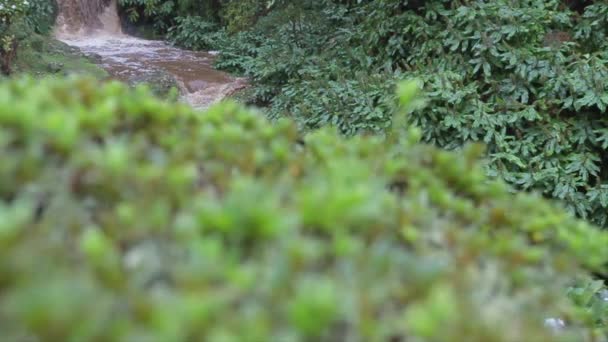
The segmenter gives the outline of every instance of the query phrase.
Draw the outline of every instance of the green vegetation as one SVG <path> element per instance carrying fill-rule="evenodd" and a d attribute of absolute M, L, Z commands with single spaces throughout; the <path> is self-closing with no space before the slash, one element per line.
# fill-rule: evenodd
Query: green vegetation
<path fill-rule="evenodd" d="M 39 34 L 47 34 L 51 32 L 54 26 L 57 13 L 56 1 L 42 0 L 27 0 L 28 9 L 27 15 L 23 18 L 29 29 Z"/>
<path fill-rule="evenodd" d="M 94 60 L 84 55 L 77 49 L 71 47 L 61 42 L 42 35 L 29 33 L 27 37 L 23 37 L 15 61 L 13 68 L 13 72 L 17 74 L 27 74 L 38 77 L 52 75 L 56 76 L 75 75 L 86 75 L 101 79 L 108 77 L 107 72 L 97 65 Z"/>
<path fill-rule="evenodd" d="M 422 129 L 424 141 L 449 149 L 457 149 L 469 142 L 482 142 L 488 146 L 488 173 L 521 189 L 538 190 L 547 196 L 559 199 L 573 212 L 599 225 L 608 226 L 608 162 L 605 151 L 608 146 L 608 122 L 605 113 L 608 102 L 608 38 L 608 4 L 603 2 L 548 0 L 518 1 L 461 1 L 443 0 L 421 1 L 382 0 L 374 1 L 222 1 L 214 17 L 191 10 L 155 18 L 170 27 L 168 38 L 178 45 L 194 49 L 222 50 L 217 66 L 249 77 L 256 85 L 248 92 L 247 102 L 265 107 L 270 118 L 291 117 L 304 129 L 314 129 L 327 125 L 335 126 L 346 135 L 383 131 L 390 125 L 395 81 L 416 76 L 424 81 L 430 105 L 411 116 L 411 123 Z M 167 3 L 141 0 L 151 10 Z M 175 4 L 212 2 L 179 1 Z"/>
<path fill-rule="evenodd" d="M 420 132 L 413 128 L 404 133 L 397 128 L 385 139 L 378 136 L 343 138 L 334 129 L 323 129 L 300 138 L 293 123 L 282 120 L 272 125 L 257 113 L 228 101 L 201 114 L 186 106 L 158 101 L 143 88 L 132 89 L 114 82 L 101 85 L 91 80 L 18 80 L 0 83 L 0 216 L 0 329 L 9 341 L 29 337 L 43 341 L 342 341 L 353 340 L 378 341 L 599 341 L 605 334 L 606 303 L 596 296 L 602 284 L 584 286 L 586 270 L 599 270 L 608 259 L 608 235 L 572 217 L 557 206 L 530 194 L 512 194 L 501 181 L 489 181 L 476 161 L 482 150 L 475 144 L 456 154 L 418 143 Z M 565 318 L 569 327 L 558 333 L 542 325 L 545 318 L 554 316 Z M 417 84 L 401 87 L 403 105 L 409 105 Z M 569 285 L 572 301 L 564 297 Z"/>
<path fill-rule="evenodd" d="M 0 57 L 1 71 L 0 76 L 27 74 L 38 77 L 52 75 L 64 75 L 79 74 L 89 75 L 100 79 L 108 77 L 106 72 L 98 66 L 89 58 L 83 55 L 80 51 L 54 39 L 49 36 L 52 30 L 56 15 L 55 3 L 47 0 L 0 0 L 0 40 L 3 44 L 0 48 Z"/>
<path fill-rule="evenodd" d="M 363 341 L 608 342 L 608 289 L 599 277 L 608 278 L 608 232 L 598 227 L 608 227 L 608 3 L 579 0 L 411 0 L 119 0 L 119 14 L 129 32 L 164 39 L 186 49 L 219 51 L 216 67 L 247 77 L 253 85 L 237 97 L 259 111 L 229 100 L 202 112 L 175 101 L 177 80 L 170 72 L 154 70 L 134 76 L 131 85 L 105 80 L 108 75 L 79 51 L 49 37 L 58 11 L 52 0 L 0 0 L 0 195 L 0 338 L 8 341 L 331 342 Z"/>
<path fill-rule="evenodd" d="M 25 15 L 29 8 L 29 3 L 25 0 L 0 0 L 0 73 L 6 75 L 11 73 L 12 69 L 12 63 L 17 51 L 18 42 L 14 35 L 13 26 L 21 20 Z"/>

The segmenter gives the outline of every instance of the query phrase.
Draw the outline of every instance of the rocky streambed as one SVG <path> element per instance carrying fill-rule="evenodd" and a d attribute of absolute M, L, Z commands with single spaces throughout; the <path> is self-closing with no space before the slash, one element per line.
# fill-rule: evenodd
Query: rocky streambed
<path fill-rule="evenodd" d="M 198 108 L 206 107 L 245 87 L 247 83 L 245 79 L 237 78 L 213 68 L 214 53 L 183 50 L 170 45 L 162 41 L 140 39 L 122 33 L 116 7 L 115 1 L 102 0 L 89 2 L 74 0 L 62 0 L 58 2 L 59 10 L 56 32 L 56 37 L 63 42 L 80 50 L 95 61 L 108 72 L 110 78 L 117 79 L 130 84 L 147 83 L 157 94 L 162 95 L 174 87 L 178 88 L 184 101 Z"/>

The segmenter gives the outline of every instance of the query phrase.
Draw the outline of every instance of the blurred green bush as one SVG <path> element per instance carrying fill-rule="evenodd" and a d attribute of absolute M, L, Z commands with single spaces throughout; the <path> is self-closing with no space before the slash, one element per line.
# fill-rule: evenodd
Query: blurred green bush
<path fill-rule="evenodd" d="M 6 341 L 471 341 L 605 341 L 605 303 L 598 296 L 602 284 L 586 282 L 586 270 L 599 270 L 608 259 L 607 234 L 575 219 L 557 206 L 534 195 L 511 192 L 502 182 L 489 181 L 477 160 L 483 149 L 473 144 L 458 154 L 417 143 L 421 133 L 414 130 L 403 136 L 344 138 L 328 127 L 301 138 L 289 120 L 270 125 L 261 115 L 229 101 L 199 113 L 184 105 L 158 101 L 144 88 L 129 89 L 118 83 L 99 84 L 87 79 L 45 80 L 20 79 L 0 83 L 0 332 Z M 558 332 L 543 326 L 547 317 L 561 317 L 568 327 Z M 406 103 L 412 96 L 413 87 L 403 86 L 400 91 Z M 565 296 L 568 287 L 574 302 Z"/>

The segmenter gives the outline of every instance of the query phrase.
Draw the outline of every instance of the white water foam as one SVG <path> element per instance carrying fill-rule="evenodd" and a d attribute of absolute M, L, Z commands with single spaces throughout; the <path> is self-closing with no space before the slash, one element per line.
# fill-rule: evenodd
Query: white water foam
<path fill-rule="evenodd" d="M 161 41 L 144 40 L 123 34 L 121 28 L 115 0 L 110 1 L 107 6 L 98 9 L 100 0 L 59 0 L 60 10 L 56 32 L 57 38 L 70 45 L 77 47 L 86 54 L 96 56 L 101 60 L 101 64 L 110 74 L 114 78 L 125 81 L 153 72 L 161 71 L 172 75 L 180 86 L 185 101 L 198 108 L 204 108 L 246 86 L 245 80 L 231 77 L 227 74 L 214 69 L 212 65 L 215 53 L 181 50 Z M 83 1 L 88 5 L 94 4 L 92 8 L 83 8 Z M 95 12 L 96 16 L 90 14 Z"/>

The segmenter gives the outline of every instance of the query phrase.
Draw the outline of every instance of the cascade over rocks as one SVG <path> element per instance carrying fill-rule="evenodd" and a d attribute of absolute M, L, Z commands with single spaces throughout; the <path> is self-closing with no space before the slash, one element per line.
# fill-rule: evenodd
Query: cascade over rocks
<path fill-rule="evenodd" d="M 57 31 L 58 35 L 77 34 L 89 34 L 95 31 L 103 31 L 109 33 L 120 33 L 120 22 L 115 10 L 116 4 L 116 0 L 58 0 L 57 2 L 59 13 L 57 20 Z"/>
<path fill-rule="evenodd" d="M 211 53 L 182 50 L 169 45 L 161 41 L 154 41 L 136 38 L 123 33 L 117 6 L 117 0 L 58 0 L 58 17 L 55 31 L 57 38 L 71 46 L 77 47 L 86 55 L 99 64 L 115 79 L 134 85 L 144 83 L 150 86 L 157 95 L 165 96 L 175 87 L 181 94 L 183 100 L 195 107 L 203 108 L 234 93 L 247 86 L 246 80 L 234 78 L 213 68 L 214 57 Z"/>

